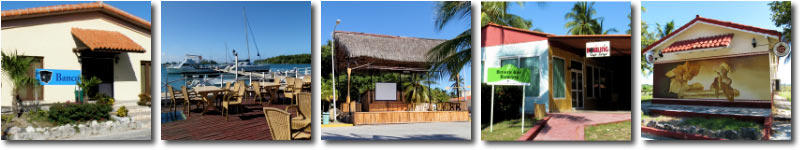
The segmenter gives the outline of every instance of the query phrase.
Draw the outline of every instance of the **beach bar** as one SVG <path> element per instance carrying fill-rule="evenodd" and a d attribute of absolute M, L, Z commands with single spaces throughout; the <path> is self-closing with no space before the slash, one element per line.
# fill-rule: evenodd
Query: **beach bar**
<path fill-rule="evenodd" d="M 364 74 L 362 75 L 393 73 L 402 76 L 424 75 L 431 73 L 427 60 L 427 52 L 446 40 L 417 38 L 342 31 L 334 31 L 336 72 L 346 72 L 348 76 L 348 84 L 339 86 L 347 86 L 347 93 L 338 93 L 347 95 L 345 101 L 336 102 L 346 119 L 356 125 L 374 124 L 432 122 L 469 121 L 469 111 L 455 107 L 445 107 L 451 109 L 436 109 L 451 103 L 438 103 L 434 104 L 427 102 L 419 103 L 408 102 L 401 90 L 397 90 L 402 83 L 374 82 L 375 88 L 362 93 L 357 93 L 350 85 L 350 75 L 355 74 Z M 357 99 L 350 96 L 358 96 Z"/>
<path fill-rule="evenodd" d="M 526 114 L 532 114 L 541 119 L 548 113 L 558 113 L 573 112 L 577 110 L 630 110 L 631 102 L 631 56 L 631 35 L 557 35 L 505 26 L 490 23 L 482 27 L 481 49 L 482 77 L 482 83 L 488 83 L 488 76 L 490 68 L 497 68 L 509 65 L 530 70 L 530 77 L 524 89 L 524 108 L 519 108 Z"/>
<path fill-rule="evenodd" d="M 779 84 L 777 77 L 778 53 L 789 50 L 786 43 L 781 42 L 781 32 L 730 22 L 701 17 L 698 15 L 692 20 L 665 37 L 655 42 L 642 50 L 642 54 L 653 67 L 653 104 L 672 104 L 702 106 L 746 107 L 751 108 L 771 108 L 773 93 Z"/>
<path fill-rule="evenodd" d="M 21 56 L 34 58 L 29 75 L 38 79 L 41 86 L 30 88 L 21 89 L 20 97 L 23 103 L 34 102 L 45 104 L 75 102 L 76 83 L 81 76 L 88 77 L 95 76 L 103 81 L 91 90 L 104 94 L 118 100 L 138 100 L 141 93 L 149 94 L 151 85 L 151 23 L 145 20 L 102 2 L 85 3 L 50 6 L 2 11 L 2 51 L 7 54 L 16 53 Z M 12 107 L 12 81 L 5 75 L 2 79 L 2 107 Z"/>

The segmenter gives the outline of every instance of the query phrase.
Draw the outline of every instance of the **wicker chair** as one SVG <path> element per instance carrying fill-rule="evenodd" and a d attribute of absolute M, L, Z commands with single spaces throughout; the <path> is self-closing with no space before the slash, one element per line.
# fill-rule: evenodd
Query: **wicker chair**
<path fill-rule="evenodd" d="M 236 91 L 232 91 L 237 95 L 232 95 L 228 97 L 230 99 L 226 99 L 226 101 L 222 103 L 224 114 L 226 116 L 226 120 L 229 120 L 229 116 L 230 108 L 233 106 L 240 106 L 244 103 L 243 102 L 245 96 L 246 90 L 245 84 L 237 82 L 235 85 L 235 89 L 237 89 Z"/>
<path fill-rule="evenodd" d="M 224 88 L 226 90 L 230 90 L 231 86 L 231 82 L 226 82 Z"/>
<path fill-rule="evenodd" d="M 173 86 L 167 86 L 168 93 L 166 94 L 169 94 L 171 101 L 171 105 L 169 106 L 170 108 L 170 112 L 175 112 L 177 109 L 177 99 L 175 95 L 175 93 L 172 87 Z"/>
<path fill-rule="evenodd" d="M 293 133 L 291 130 L 291 120 L 290 118 L 291 114 L 283 110 L 275 108 L 268 107 L 264 107 L 263 109 L 270 132 L 273 139 L 271 140 L 283 140 L 306 139 L 310 139 L 311 135 L 307 133 L 302 131 Z"/>
<path fill-rule="evenodd" d="M 296 103 L 294 102 L 295 96 L 295 92 L 294 94 L 295 89 L 294 88 L 295 78 L 287 77 L 286 80 L 287 85 L 286 86 L 284 89 L 283 94 L 284 92 L 284 97 L 291 99 L 289 103 L 293 105 L 294 104 Z"/>
<path fill-rule="evenodd" d="M 184 110 L 187 111 L 187 116 L 186 114 L 187 118 L 191 112 L 191 103 L 196 103 L 196 107 L 200 107 L 201 103 L 204 108 L 206 104 L 207 105 L 204 101 L 201 96 L 200 96 L 195 93 L 191 93 L 187 90 L 186 86 L 183 86 L 181 87 L 184 99 Z"/>
<path fill-rule="evenodd" d="M 255 94 L 255 97 L 258 102 L 261 103 L 263 102 L 264 96 L 265 93 L 263 92 L 259 82 L 252 82 L 252 87 Z M 269 103 L 271 100 L 267 102 Z"/>
<path fill-rule="evenodd" d="M 311 93 L 307 92 L 302 92 L 297 95 L 298 99 L 298 105 L 291 105 L 285 108 L 288 113 L 289 109 L 293 108 L 297 110 L 298 114 L 296 117 L 292 118 L 292 130 L 306 130 L 310 131 L 311 117 Z"/>
<path fill-rule="evenodd" d="M 304 84 L 307 83 L 311 83 L 312 77 L 309 75 L 307 75 L 303 77 L 303 89 L 308 91 L 309 92 L 310 92 L 311 86 L 311 84 Z"/>

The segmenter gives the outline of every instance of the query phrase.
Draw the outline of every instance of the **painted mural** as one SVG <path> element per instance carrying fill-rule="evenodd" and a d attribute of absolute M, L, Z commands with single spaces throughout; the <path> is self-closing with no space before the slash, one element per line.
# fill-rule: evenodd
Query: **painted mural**
<path fill-rule="evenodd" d="M 702 99 L 718 99 L 731 101 L 738 100 L 769 100 L 771 96 L 770 91 L 771 88 L 770 83 L 769 60 L 768 55 L 754 55 L 752 56 L 747 56 L 724 58 L 656 64 L 654 70 L 654 98 Z"/>

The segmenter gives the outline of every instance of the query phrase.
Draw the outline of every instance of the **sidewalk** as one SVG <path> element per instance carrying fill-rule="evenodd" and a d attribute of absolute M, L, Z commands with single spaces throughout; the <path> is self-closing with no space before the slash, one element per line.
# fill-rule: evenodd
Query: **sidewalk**
<path fill-rule="evenodd" d="M 434 122 L 432 123 L 420 123 L 398 124 L 372 125 L 366 125 L 347 127 L 323 128 L 321 138 L 323 140 L 471 140 L 471 122 Z"/>
<path fill-rule="evenodd" d="M 536 141 L 547 141 L 545 140 L 557 141 L 584 140 L 584 127 L 588 125 L 593 125 L 619 122 L 629 120 L 631 120 L 631 114 L 629 113 L 555 113 L 549 114 L 551 118 L 540 132 L 534 139 Z"/>

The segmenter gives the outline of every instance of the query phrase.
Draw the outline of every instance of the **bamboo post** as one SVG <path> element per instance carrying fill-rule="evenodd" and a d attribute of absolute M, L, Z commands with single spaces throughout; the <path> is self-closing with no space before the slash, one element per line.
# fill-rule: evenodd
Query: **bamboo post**
<path fill-rule="evenodd" d="M 352 68 L 347 67 L 347 84 L 348 82 L 347 88 L 346 103 L 349 107 L 349 105 L 351 101 L 351 76 Z M 350 109 L 352 108 L 348 107 L 348 111 L 352 110 Z"/>

